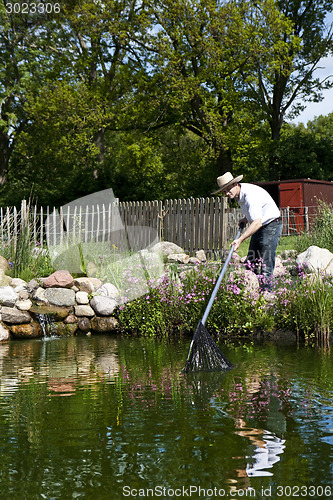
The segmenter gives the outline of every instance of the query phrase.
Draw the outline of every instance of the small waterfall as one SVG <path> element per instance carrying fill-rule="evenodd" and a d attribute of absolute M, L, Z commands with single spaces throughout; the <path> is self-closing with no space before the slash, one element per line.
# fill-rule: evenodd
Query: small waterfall
<path fill-rule="evenodd" d="M 43 333 L 43 337 L 52 337 L 53 335 L 52 320 L 50 315 L 46 313 L 37 313 L 36 316 L 37 321 L 38 321 L 41 326 Z"/>

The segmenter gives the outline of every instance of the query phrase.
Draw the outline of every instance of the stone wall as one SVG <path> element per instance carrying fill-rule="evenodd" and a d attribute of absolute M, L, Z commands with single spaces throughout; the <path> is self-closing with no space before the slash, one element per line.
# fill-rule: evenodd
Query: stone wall
<path fill-rule="evenodd" d="M 119 302 L 120 297 L 117 288 L 109 283 L 103 284 L 99 279 L 85 277 L 75 278 L 67 271 L 56 271 L 48 277 L 30 281 L 29 283 L 17 278 L 12 279 L 7 276 L 3 276 L 3 286 L 0 286 L 0 341 L 21 338 L 36 338 L 45 336 L 45 334 L 66 335 L 95 332 L 100 333 L 117 330 L 117 321 L 113 313 Z M 48 332 L 45 331 L 45 317 L 48 317 Z"/>

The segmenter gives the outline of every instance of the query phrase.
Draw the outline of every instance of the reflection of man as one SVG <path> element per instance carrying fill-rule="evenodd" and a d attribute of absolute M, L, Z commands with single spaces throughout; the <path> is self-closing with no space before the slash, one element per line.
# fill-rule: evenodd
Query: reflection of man
<path fill-rule="evenodd" d="M 252 458 L 253 462 L 247 464 L 246 471 L 247 476 L 251 477 L 256 476 L 272 476 L 273 474 L 265 469 L 272 468 L 274 464 L 280 460 L 279 455 L 283 453 L 285 446 L 285 440 L 281 439 L 275 435 L 265 431 L 265 433 L 262 437 L 264 444 L 263 446 L 257 446 L 255 450 Z"/>
<path fill-rule="evenodd" d="M 247 456 L 246 459 L 251 459 L 247 464 L 245 470 L 242 475 L 249 477 L 261 476 L 272 476 L 273 474 L 265 469 L 271 469 L 274 464 L 280 460 L 279 455 L 283 453 L 285 446 L 285 441 L 269 431 L 255 428 L 247 428 L 245 422 L 241 419 L 237 419 L 237 425 L 240 429 L 237 434 L 248 438 L 256 447 L 252 456 Z"/>
<path fill-rule="evenodd" d="M 275 256 L 278 243 L 282 230 L 282 223 L 280 215 L 280 211 L 273 199 L 266 190 L 253 184 L 243 183 L 239 183 L 243 176 L 234 177 L 228 172 L 217 178 L 218 189 L 211 194 L 220 192 L 224 193 L 230 200 L 235 199 L 241 208 L 245 217 L 240 222 L 250 224 L 241 235 L 241 236 L 231 243 L 236 251 L 242 242 L 251 236 L 247 259 L 256 274 L 263 274 L 263 279 L 261 285 L 262 290 L 272 290 L 272 278 L 275 265 Z"/>

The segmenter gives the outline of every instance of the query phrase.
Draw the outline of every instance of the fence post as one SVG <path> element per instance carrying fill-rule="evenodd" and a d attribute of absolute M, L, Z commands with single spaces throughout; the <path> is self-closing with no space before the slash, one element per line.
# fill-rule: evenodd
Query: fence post
<path fill-rule="evenodd" d="M 308 207 L 304 207 L 304 217 L 305 229 L 308 234 L 309 231 L 309 222 L 308 211 Z"/>
<path fill-rule="evenodd" d="M 227 240 L 228 222 L 227 211 L 228 201 L 226 197 L 223 197 L 222 200 L 223 200 L 222 205 L 223 216 L 222 221 L 222 249 L 225 250 L 227 246 Z"/>

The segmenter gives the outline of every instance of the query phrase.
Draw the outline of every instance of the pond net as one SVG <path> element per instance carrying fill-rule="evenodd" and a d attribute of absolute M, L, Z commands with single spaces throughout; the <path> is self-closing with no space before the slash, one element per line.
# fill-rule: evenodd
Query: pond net
<path fill-rule="evenodd" d="M 229 369 L 233 367 L 232 363 L 227 360 L 206 329 L 201 321 L 199 321 L 191 343 L 187 360 L 183 372 L 188 373 L 188 372 L 205 371 L 217 371 Z"/>

